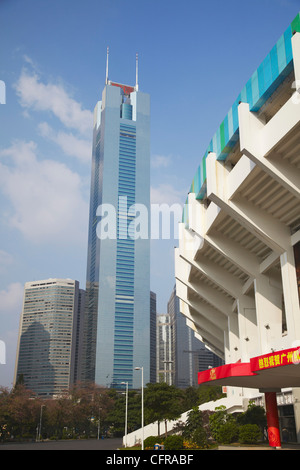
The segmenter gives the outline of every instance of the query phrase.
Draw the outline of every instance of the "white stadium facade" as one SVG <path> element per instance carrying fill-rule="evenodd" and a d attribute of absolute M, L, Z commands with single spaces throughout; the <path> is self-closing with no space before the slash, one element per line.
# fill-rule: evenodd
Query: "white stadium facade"
<path fill-rule="evenodd" d="M 184 209 L 180 232 L 179 246 L 175 250 L 176 293 L 180 300 L 180 310 L 197 337 L 212 351 L 224 360 L 224 365 L 199 373 L 198 384 L 222 385 L 227 394 L 226 407 L 231 412 L 246 410 L 249 400 L 266 407 L 268 423 L 269 444 L 278 449 L 283 441 L 300 442 L 300 311 L 299 306 L 300 252 L 300 18 L 299 13 L 248 81 L 210 142 L 193 180 Z"/>

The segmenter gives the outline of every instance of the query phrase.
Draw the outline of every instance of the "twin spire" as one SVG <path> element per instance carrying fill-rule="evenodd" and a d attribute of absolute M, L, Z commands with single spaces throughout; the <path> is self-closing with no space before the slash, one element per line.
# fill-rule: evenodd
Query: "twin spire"
<path fill-rule="evenodd" d="M 106 68 L 106 77 L 105 84 L 108 84 L 108 71 L 109 53 L 109 47 L 107 47 L 107 51 Z M 136 83 L 135 88 L 137 92 L 138 90 L 138 53 L 136 53 Z"/>

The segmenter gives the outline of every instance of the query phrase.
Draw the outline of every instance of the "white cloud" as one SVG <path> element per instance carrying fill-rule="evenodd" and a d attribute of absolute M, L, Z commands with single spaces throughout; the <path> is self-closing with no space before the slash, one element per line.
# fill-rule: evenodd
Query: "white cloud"
<path fill-rule="evenodd" d="M 82 109 L 82 105 L 72 98 L 69 95 L 62 85 L 50 83 L 45 84 L 41 82 L 39 77 L 35 72 L 30 74 L 24 69 L 20 77 L 15 86 L 18 97 L 19 96 L 21 105 L 27 109 L 31 108 L 37 111 L 50 111 L 68 128 L 75 129 L 83 135 L 90 135 L 93 121 L 93 113 L 89 110 Z"/>
<path fill-rule="evenodd" d="M 7 267 L 13 263 L 13 256 L 5 251 L 4 250 L 0 250 L 0 272 L 6 269 Z"/>
<path fill-rule="evenodd" d="M 14 314 L 18 315 L 21 314 L 23 297 L 24 287 L 21 283 L 15 282 L 17 283 L 11 283 L 6 289 L 0 290 L 0 315 L 7 315 Z"/>
<path fill-rule="evenodd" d="M 51 140 L 61 147 L 61 148 L 66 155 L 71 156 L 76 158 L 83 163 L 89 164 L 91 161 L 92 150 L 92 146 L 91 141 L 84 139 L 79 138 L 75 136 L 71 133 L 66 133 L 61 131 L 57 133 L 45 122 L 39 124 L 39 130 L 42 136 Z"/>
<path fill-rule="evenodd" d="M 161 184 L 155 187 L 151 187 L 150 196 L 152 204 L 162 204 L 164 203 L 170 205 L 174 204 L 184 204 L 186 197 L 186 190 L 180 190 L 175 188 L 170 184 Z"/>
<path fill-rule="evenodd" d="M 154 168 L 164 168 L 168 167 L 171 163 L 171 157 L 169 156 L 157 155 L 155 155 L 151 157 L 151 167 Z"/>
<path fill-rule="evenodd" d="M 31 242 L 42 243 L 54 243 L 58 241 L 62 244 L 67 243 L 72 244 L 82 243 L 86 239 L 88 204 L 84 199 L 82 193 L 83 189 L 80 176 L 61 163 L 51 160 L 39 159 L 37 155 L 38 151 L 35 142 L 15 142 L 10 148 L 0 151 L 0 157 L 4 163 L 0 163 L 0 190 L 11 203 L 12 213 L 8 214 L 6 208 L 5 220 L 9 225 L 16 228 Z"/>
<path fill-rule="evenodd" d="M 21 283 L 16 282 L 10 284 L 1 290 L 0 291 L 0 339 L 4 345 L 4 362 L 2 365 L 0 361 L 0 368 L 1 372 L 0 383 L 1 386 L 11 387 L 13 379 L 17 345 L 19 320 L 22 310 L 24 287 Z"/>

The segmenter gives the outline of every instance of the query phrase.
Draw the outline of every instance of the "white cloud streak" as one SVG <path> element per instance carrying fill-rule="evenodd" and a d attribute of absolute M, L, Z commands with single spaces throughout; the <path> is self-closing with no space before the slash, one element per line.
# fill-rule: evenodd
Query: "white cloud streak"
<path fill-rule="evenodd" d="M 20 100 L 21 106 L 27 109 L 32 109 L 38 111 L 49 111 L 55 115 L 61 122 L 65 126 L 70 129 L 74 129 L 83 135 L 91 135 L 93 116 L 92 112 L 89 110 L 82 109 L 82 105 L 72 98 L 69 95 L 62 85 L 50 83 L 45 84 L 41 82 L 39 76 L 35 73 L 30 74 L 25 70 L 23 70 L 20 77 L 15 86 L 16 92 Z"/>
<path fill-rule="evenodd" d="M 151 167 L 156 169 L 161 168 L 166 168 L 170 166 L 171 162 L 171 157 L 169 156 L 159 155 L 155 155 L 151 157 Z"/>
<path fill-rule="evenodd" d="M 18 283 L 11 283 L 6 289 L 0 290 L 0 315 L 6 315 L 15 314 L 17 315 L 21 313 L 23 297 L 24 287 L 22 284 L 17 282 Z"/>
<path fill-rule="evenodd" d="M 63 151 L 66 155 L 77 158 L 80 162 L 88 164 L 91 162 L 92 149 L 92 145 L 90 141 L 76 137 L 73 133 L 66 133 L 62 131 L 56 132 L 45 122 L 43 122 L 38 125 L 40 133 L 43 137 L 48 139 L 56 143 Z"/>
<path fill-rule="evenodd" d="M 186 197 L 186 191 L 177 189 L 170 184 L 161 184 L 156 187 L 152 186 L 150 192 L 150 198 L 152 204 L 162 204 L 164 203 L 169 205 L 176 204 L 184 204 Z"/>
<path fill-rule="evenodd" d="M 77 244 L 85 241 L 87 224 L 88 204 L 84 199 L 82 184 L 79 175 L 71 170 L 64 164 L 51 160 L 38 158 L 38 151 L 35 143 L 21 141 L 15 143 L 10 147 L 0 152 L 0 189 L 11 205 L 12 210 L 9 216 L 7 208 L 4 216 L 6 223 L 20 231 L 25 238 L 35 243 L 63 243 Z"/>

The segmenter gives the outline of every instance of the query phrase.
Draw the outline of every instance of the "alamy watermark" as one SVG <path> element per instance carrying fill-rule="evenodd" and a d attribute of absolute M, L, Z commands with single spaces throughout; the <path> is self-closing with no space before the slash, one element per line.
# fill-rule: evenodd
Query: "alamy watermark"
<path fill-rule="evenodd" d="M 0 340 L 0 365 L 2 364 L 6 364 L 6 346 L 4 341 Z"/>
<path fill-rule="evenodd" d="M 150 204 L 150 213 L 147 205 L 136 203 L 128 206 L 127 196 L 120 196 L 118 200 L 118 207 L 108 203 L 99 205 L 95 215 L 101 218 L 97 225 L 96 232 L 99 239 L 130 239 L 134 240 L 141 239 L 179 239 L 179 222 L 181 222 L 183 205 L 175 203 L 171 205 L 165 204 Z"/>
<path fill-rule="evenodd" d="M 6 86 L 4 81 L 0 80 L 0 104 L 6 104 Z"/>
<path fill-rule="evenodd" d="M 6 364 L 6 346 L 4 341 L 0 340 L 0 365 Z M 4 81 L 2 80 L 0 80 L 0 104 L 6 104 L 6 86 Z"/>

